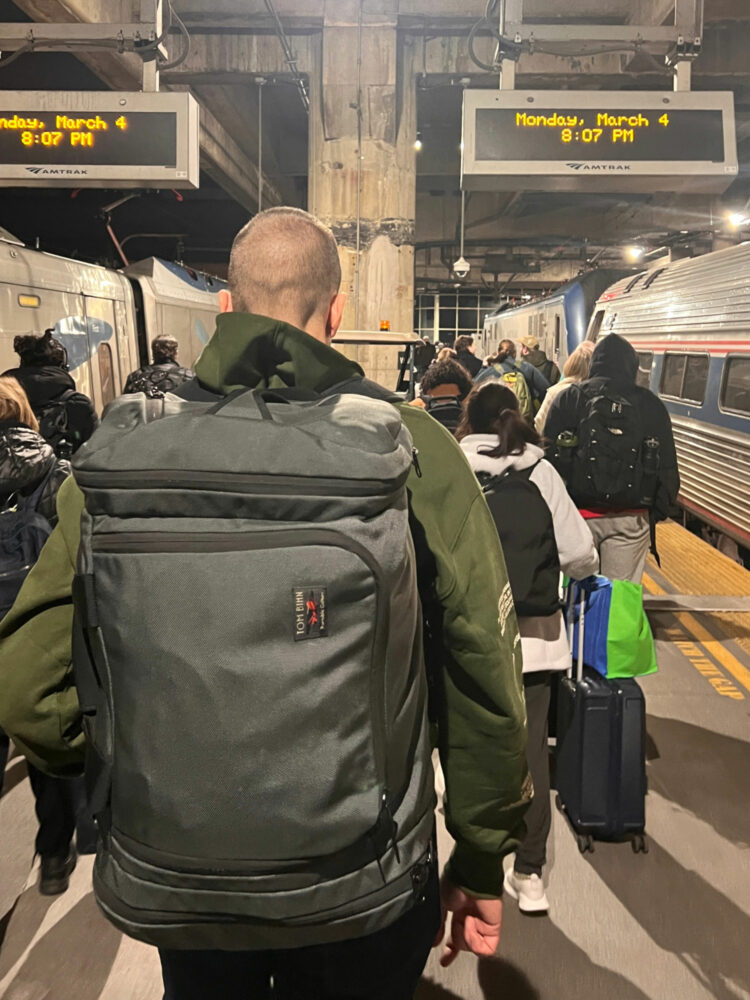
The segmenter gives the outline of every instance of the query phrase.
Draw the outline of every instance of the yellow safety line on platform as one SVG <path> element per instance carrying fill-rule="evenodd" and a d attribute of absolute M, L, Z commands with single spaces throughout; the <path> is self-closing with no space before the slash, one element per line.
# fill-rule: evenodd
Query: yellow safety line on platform
<path fill-rule="evenodd" d="M 750 672 L 731 652 L 688 612 L 678 612 L 676 616 L 686 630 L 750 693 Z M 665 590 L 644 572 L 643 581 L 645 589 L 650 593 L 660 595 L 668 594 Z"/>

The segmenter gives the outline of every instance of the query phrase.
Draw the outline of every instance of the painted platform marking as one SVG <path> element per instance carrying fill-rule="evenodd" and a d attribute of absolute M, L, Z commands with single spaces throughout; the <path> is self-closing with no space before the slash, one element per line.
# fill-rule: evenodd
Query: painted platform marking
<path fill-rule="evenodd" d="M 733 700 L 745 700 L 745 694 L 728 678 L 719 669 L 714 660 L 723 666 L 746 690 L 750 692 L 750 671 L 714 636 L 689 613 L 682 612 L 674 614 L 681 627 L 667 630 L 667 636 L 701 675 L 707 679 L 717 693 Z M 668 593 L 646 573 L 643 577 L 643 586 L 649 593 L 663 595 Z"/>

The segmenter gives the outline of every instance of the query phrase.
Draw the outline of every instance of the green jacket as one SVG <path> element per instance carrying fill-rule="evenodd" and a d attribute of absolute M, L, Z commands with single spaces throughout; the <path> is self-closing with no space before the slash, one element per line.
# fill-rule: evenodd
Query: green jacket
<path fill-rule="evenodd" d="M 505 566 L 496 530 L 480 489 L 458 445 L 436 420 L 420 409 L 403 405 L 399 409 L 418 449 L 422 478 L 413 471 L 408 482 L 418 553 L 421 547 L 420 585 L 423 593 L 433 587 L 442 615 L 438 741 L 447 785 L 446 814 L 448 829 L 458 844 L 448 865 L 452 880 L 479 895 L 500 895 L 502 884 L 502 856 L 515 849 L 523 829 L 522 817 L 532 793 L 525 758 L 525 711 L 521 675 L 521 648 Z M 72 586 L 79 542 L 83 496 L 71 477 L 58 493 L 59 522 L 8 615 L 0 624 L 0 722 L 34 765 L 61 776 L 81 772 L 85 742 L 71 666 Z M 226 394 L 240 387 L 280 387 L 292 385 L 320 391 L 362 374 L 360 367 L 336 351 L 291 326 L 263 317 L 236 313 L 219 316 L 216 332 L 194 368 L 203 388 Z"/>

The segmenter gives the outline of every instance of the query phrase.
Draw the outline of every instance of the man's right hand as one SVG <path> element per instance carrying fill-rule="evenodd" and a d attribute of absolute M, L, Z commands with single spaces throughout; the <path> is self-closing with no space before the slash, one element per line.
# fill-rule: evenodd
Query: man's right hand
<path fill-rule="evenodd" d="M 448 966 L 457 958 L 459 951 L 469 951 L 480 957 L 491 957 L 497 949 L 500 938 L 502 918 L 502 899 L 478 899 L 454 885 L 444 877 L 441 881 L 441 903 L 443 914 L 442 924 L 434 944 L 435 948 L 442 942 L 445 932 L 447 911 L 451 911 L 451 921 L 449 935 L 440 963 L 444 967 Z"/>

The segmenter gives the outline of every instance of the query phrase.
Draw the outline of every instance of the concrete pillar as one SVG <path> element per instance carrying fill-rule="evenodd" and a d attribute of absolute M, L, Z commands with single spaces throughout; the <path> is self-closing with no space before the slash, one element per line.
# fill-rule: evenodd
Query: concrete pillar
<path fill-rule="evenodd" d="M 414 296 L 414 230 L 416 191 L 416 94 L 412 44 L 400 40 L 397 31 L 398 0 L 376 0 L 363 12 L 359 0 L 325 0 L 324 28 L 318 67 L 311 79 L 309 210 L 331 227 L 339 243 L 344 287 L 349 296 L 343 328 L 376 331 L 385 319 L 393 332 L 413 331 Z M 398 347 L 346 350 L 360 361 L 371 376 L 392 388 Z"/>

